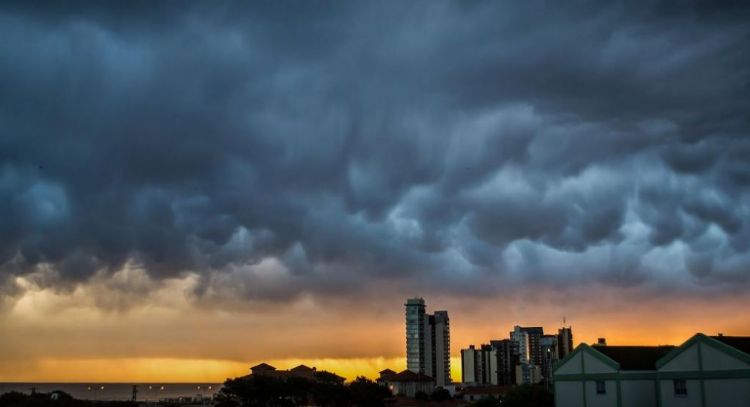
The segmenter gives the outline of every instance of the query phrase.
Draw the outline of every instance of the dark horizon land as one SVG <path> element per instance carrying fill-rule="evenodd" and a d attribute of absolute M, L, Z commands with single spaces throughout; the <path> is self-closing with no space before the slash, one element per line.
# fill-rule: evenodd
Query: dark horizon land
<path fill-rule="evenodd" d="M 362 375 L 374 380 L 383 369 L 404 370 L 407 365 L 404 300 L 423 296 L 430 312 L 446 310 L 450 313 L 450 372 L 454 381 L 461 381 L 461 349 L 508 337 L 514 326 L 543 327 L 548 334 L 572 325 L 574 346 L 604 338 L 612 345 L 680 345 L 696 334 L 750 336 L 750 124 L 750 7 L 742 1 L 639 1 L 598 3 L 572 1 L 562 7 L 546 2 L 170 2 L 1 2 L 0 10 L 0 383 L 217 383 L 246 374 L 261 361 L 283 370 L 306 364 L 351 380 Z"/>

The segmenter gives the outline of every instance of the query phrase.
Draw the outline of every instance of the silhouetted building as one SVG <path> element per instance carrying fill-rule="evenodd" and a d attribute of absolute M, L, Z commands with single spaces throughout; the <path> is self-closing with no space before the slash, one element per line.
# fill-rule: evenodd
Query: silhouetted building
<path fill-rule="evenodd" d="M 251 374 L 248 376 L 266 376 L 285 380 L 289 378 L 302 378 L 311 381 L 318 381 L 322 375 L 325 375 L 325 379 L 328 380 L 332 379 L 338 382 L 343 383 L 346 379 L 333 373 L 323 371 L 319 371 L 314 367 L 309 367 L 304 365 L 300 365 L 288 370 L 278 370 L 274 367 L 265 363 L 261 363 L 250 368 Z"/>
<path fill-rule="evenodd" d="M 462 369 L 462 383 L 468 386 L 497 384 L 497 354 L 491 346 L 483 344 L 479 350 L 473 344 L 467 349 L 461 349 Z"/>
<path fill-rule="evenodd" d="M 437 311 L 432 315 L 425 313 L 425 301 L 421 298 L 407 299 L 406 308 L 407 363 L 407 369 L 415 373 L 423 373 L 434 379 L 438 386 L 445 386 L 451 383 L 450 370 L 450 325 L 447 311 Z"/>
<path fill-rule="evenodd" d="M 538 366 L 542 366 L 543 359 L 541 345 L 541 339 L 544 334 L 542 327 L 520 327 L 521 330 L 527 333 L 528 337 L 529 347 L 529 353 L 530 363 Z"/>
<path fill-rule="evenodd" d="M 426 353 L 425 373 L 435 379 L 437 386 L 445 386 L 451 383 L 450 370 L 450 327 L 448 311 L 437 311 L 432 315 L 428 315 L 426 328 L 425 355 Z"/>
<path fill-rule="evenodd" d="M 513 353 L 519 357 L 514 369 L 515 380 L 516 384 L 534 384 L 541 382 L 541 366 L 543 363 L 541 344 L 541 339 L 543 335 L 543 327 L 523 327 L 516 325 L 510 335 Z"/>
<path fill-rule="evenodd" d="M 517 355 L 519 364 L 526 364 L 530 363 L 531 359 L 530 350 L 530 342 L 528 333 L 519 326 L 515 326 L 513 331 L 510 332 L 510 339 L 512 343 L 513 348 L 512 349 L 514 355 Z"/>
<path fill-rule="evenodd" d="M 559 358 L 562 359 L 564 358 L 573 351 L 573 344 L 572 327 L 563 327 L 558 330 L 558 350 Z"/>
<path fill-rule="evenodd" d="M 532 384 L 536 384 L 542 382 L 542 376 L 540 367 L 536 365 L 528 363 L 520 363 L 515 366 L 515 374 L 516 378 L 515 380 L 517 384 L 525 385 Z"/>
<path fill-rule="evenodd" d="M 515 366 L 518 362 L 517 355 L 514 355 L 512 342 L 508 339 L 502 340 L 494 340 L 490 341 L 490 344 L 496 353 L 497 359 L 497 385 L 508 385 L 515 384 Z"/>
<path fill-rule="evenodd" d="M 393 395 L 404 395 L 410 397 L 414 397 L 419 391 L 428 394 L 433 392 L 435 388 L 435 383 L 434 379 L 422 373 L 415 373 L 408 369 L 401 372 L 397 373 L 389 369 L 380 372 L 380 377 L 376 380 L 378 384 L 385 386 L 390 390 Z"/>
<path fill-rule="evenodd" d="M 558 350 L 558 335 L 543 335 L 540 343 L 541 347 L 542 359 L 541 369 L 542 377 L 548 383 L 552 381 L 552 371 L 555 365 L 559 361 Z"/>

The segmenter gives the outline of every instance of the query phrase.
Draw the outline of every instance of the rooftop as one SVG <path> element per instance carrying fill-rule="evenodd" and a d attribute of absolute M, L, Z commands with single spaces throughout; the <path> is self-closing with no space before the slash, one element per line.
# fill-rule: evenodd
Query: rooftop
<path fill-rule="evenodd" d="M 249 369 L 254 370 L 259 370 L 257 371 L 264 370 L 276 370 L 276 368 L 268 364 L 264 363 L 260 363 L 260 364 L 254 366 Z"/>
<path fill-rule="evenodd" d="M 740 351 L 750 355 L 750 337 L 740 336 L 729 336 L 720 335 L 710 337 L 719 341 Z"/>
<path fill-rule="evenodd" d="M 405 370 L 397 374 L 391 376 L 386 380 L 396 382 L 434 382 L 433 378 L 422 373 L 416 373 L 409 370 Z"/>
<path fill-rule="evenodd" d="M 592 348 L 619 363 L 621 370 L 656 370 L 656 361 L 674 349 L 676 347 L 669 345 L 663 346 L 595 346 Z"/>

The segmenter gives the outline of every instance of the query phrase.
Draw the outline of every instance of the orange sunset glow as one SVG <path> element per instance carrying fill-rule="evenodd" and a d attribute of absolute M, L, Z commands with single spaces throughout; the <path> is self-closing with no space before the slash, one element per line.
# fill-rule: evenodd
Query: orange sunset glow
<path fill-rule="evenodd" d="M 250 366 L 264 361 L 282 369 L 304 364 L 336 372 L 350 380 L 358 376 L 377 377 L 377 372 L 386 368 L 401 369 L 405 366 L 402 299 L 383 297 L 379 291 L 373 291 L 356 300 L 320 302 L 310 299 L 275 307 L 261 306 L 256 310 L 209 311 L 200 309 L 187 295 L 194 280 L 187 278 L 167 281 L 155 295 L 152 303 L 123 310 L 104 310 L 97 306 L 89 290 L 105 289 L 94 285 L 64 294 L 36 288 L 27 281 L 20 281 L 30 289 L 0 319 L 7 329 L 0 342 L 6 353 L 0 372 L 0 381 L 51 382 L 221 382 L 227 378 L 246 374 Z M 592 343 L 605 336 L 611 344 L 679 344 L 691 335 L 698 325 L 707 333 L 750 334 L 750 324 L 744 314 L 734 311 L 750 301 L 749 293 L 737 293 L 718 302 L 711 298 L 671 298 L 667 301 L 640 298 L 639 290 L 616 290 L 602 285 L 591 285 L 589 291 L 597 294 L 588 301 L 552 288 L 547 293 L 535 291 L 499 292 L 496 298 L 461 299 L 437 296 L 429 302 L 451 312 L 452 376 L 461 378 L 459 349 L 507 336 L 515 322 L 520 320 L 554 329 L 561 325 L 563 315 L 573 327 L 575 343 Z M 501 316 L 494 309 L 507 310 Z"/>
<path fill-rule="evenodd" d="M 747 407 L 750 402 L 750 118 L 750 3 L 739 1 L 540 2 L 536 1 L 406 1 L 11 1 L 0 4 L 0 407 L 680 407 Z"/>

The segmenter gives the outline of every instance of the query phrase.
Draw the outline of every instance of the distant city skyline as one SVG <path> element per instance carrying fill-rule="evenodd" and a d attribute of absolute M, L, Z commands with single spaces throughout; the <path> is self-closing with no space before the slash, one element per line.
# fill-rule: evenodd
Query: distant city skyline
<path fill-rule="evenodd" d="M 696 333 L 750 335 L 750 321 L 743 311 L 750 302 L 750 46 L 750 3 L 741 1 L 515 2 L 470 1 L 180 2 L 0 1 L 0 381 L 175 381 L 220 382 L 264 361 L 284 370 L 304 363 L 351 377 L 406 366 L 403 299 L 420 297 L 450 313 L 451 377 L 460 378 L 460 348 L 507 335 L 515 327 L 574 327 L 576 344 L 604 337 L 613 344 L 674 345 Z"/>

